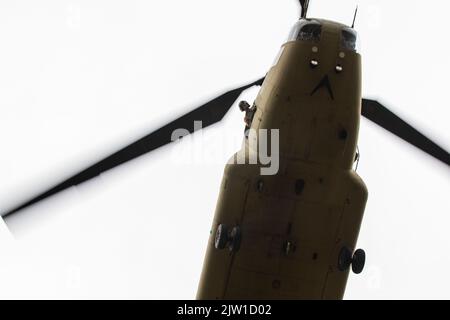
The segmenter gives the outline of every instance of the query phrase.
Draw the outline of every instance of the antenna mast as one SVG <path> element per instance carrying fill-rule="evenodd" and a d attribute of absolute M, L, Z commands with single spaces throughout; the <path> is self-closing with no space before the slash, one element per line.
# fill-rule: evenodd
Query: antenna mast
<path fill-rule="evenodd" d="M 357 15 L 358 11 L 358 7 L 357 5 L 355 12 L 353 21 L 352 26 L 352 28 L 354 28 Z"/>

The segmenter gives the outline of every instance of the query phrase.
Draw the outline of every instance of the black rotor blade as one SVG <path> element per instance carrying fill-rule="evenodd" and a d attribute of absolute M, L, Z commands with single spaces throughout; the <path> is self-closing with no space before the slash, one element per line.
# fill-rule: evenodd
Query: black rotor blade
<path fill-rule="evenodd" d="M 301 18 L 306 18 L 307 13 L 309 4 L 309 0 L 299 0 L 301 8 Z"/>
<path fill-rule="evenodd" d="M 19 211 L 51 196 L 66 189 L 80 184 L 98 176 L 104 172 L 156 149 L 172 142 L 172 135 L 175 130 L 180 129 L 184 129 L 191 133 L 198 129 L 194 127 L 194 121 L 202 121 L 202 129 L 220 121 L 230 109 L 242 92 L 256 85 L 263 85 L 264 77 L 252 83 L 227 92 L 206 103 L 194 110 L 182 116 L 133 143 L 89 167 L 39 195 L 7 212 L 2 215 L 5 218 Z"/>
<path fill-rule="evenodd" d="M 392 112 L 384 106 L 378 102 L 373 100 L 363 99 L 362 104 L 362 116 L 370 120 L 390 132 L 423 151 L 446 164 L 450 166 L 450 157 L 449 153 L 434 142 L 425 136 L 413 127 Z"/>

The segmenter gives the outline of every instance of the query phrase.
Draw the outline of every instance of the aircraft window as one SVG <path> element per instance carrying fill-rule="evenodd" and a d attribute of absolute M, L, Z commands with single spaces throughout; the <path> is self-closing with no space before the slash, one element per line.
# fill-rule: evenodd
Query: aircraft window
<path fill-rule="evenodd" d="M 301 28 L 297 37 L 297 40 L 312 41 L 320 41 L 321 34 L 321 30 L 322 28 L 320 24 L 315 22 L 311 22 L 311 23 L 306 24 Z"/>
<path fill-rule="evenodd" d="M 321 24 L 318 21 L 302 19 L 295 24 L 289 36 L 288 41 L 298 41 L 296 40 L 305 41 L 320 41 L 322 28 Z"/>
<path fill-rule="evenodd" d="M 341 37 L 341 44 L 342 48 L 349 50 L 351 50 L 357 52 L 358 50 L 358 37 L 357 33 L 353 29 L 347 28 L 342 30 Z"/>

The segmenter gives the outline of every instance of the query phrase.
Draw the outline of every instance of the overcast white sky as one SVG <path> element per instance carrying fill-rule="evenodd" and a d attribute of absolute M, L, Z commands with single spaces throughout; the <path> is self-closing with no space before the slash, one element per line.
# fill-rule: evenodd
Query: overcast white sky
<path fill-rule="evenodd" d="M 266 73 L 298 15 L 299 9 L 296 0 L 262 0 L 120 1 L 2 0 L 0 6 L 0 211 L 108 153 L 223 90 L 254 80 Z M 236 106 L 222 124 L 199 135 L 193 141 L 165 148 L 106 174 L 92 182 L 64 193 L 28 210 L 26 215 L 10 222 L 17 239 L 12 237 L 3 222 L 0 226 L 0 298 L 194 298 L 196 291 L 224 165 L 236 148 L 227 137 L 243 130 L 242 115 Z M 366 250 L 368 258 L 364 274 L 350 276 L 346 295 L 347 299 L 449 298 L 450 270 L 450 176 L 448 168 L 363 119 L 360 134 L 361 159 L 359 172 L 369 187 L 369 199 L 358 245 Z M 363 95 L 381 99 L 395 111 L 450 149 L 448 84 L 450 71 L 447 17 L 450 7 L 446 1 L 376 0 L 346 1 L 312 0 L 310 15 L 350 24 L 357 1 L 361 9 L 356 24 L 362 39 L 364 74 Z M 189 148 L 201 147 L 192 161 L 177 161 L 178 154 L 190 159 Z M 252 90 L 242 97 L 252 102 L 258 90 Z"/>

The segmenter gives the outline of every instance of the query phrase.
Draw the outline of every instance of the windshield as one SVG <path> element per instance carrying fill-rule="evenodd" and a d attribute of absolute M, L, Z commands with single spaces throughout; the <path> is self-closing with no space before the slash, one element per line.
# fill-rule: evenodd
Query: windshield
<path fill-rule="evenodd" d="M 313 41 L 317 42 L 320 41 L 322 29 L 321 25 L 318 21 L 312 20 L 300 19 L 294 26 L 289 36 L 288 41 Z"/>
<path fill-rule="evenodd" d="M 341 37 L 341 47 L 344 49 L 351 50 L 356 52 L 359 51 L 358 44 L 358 37 L 357 33 L 354 29 L 348 28 L 346 28 L 342 30 Z"/>

